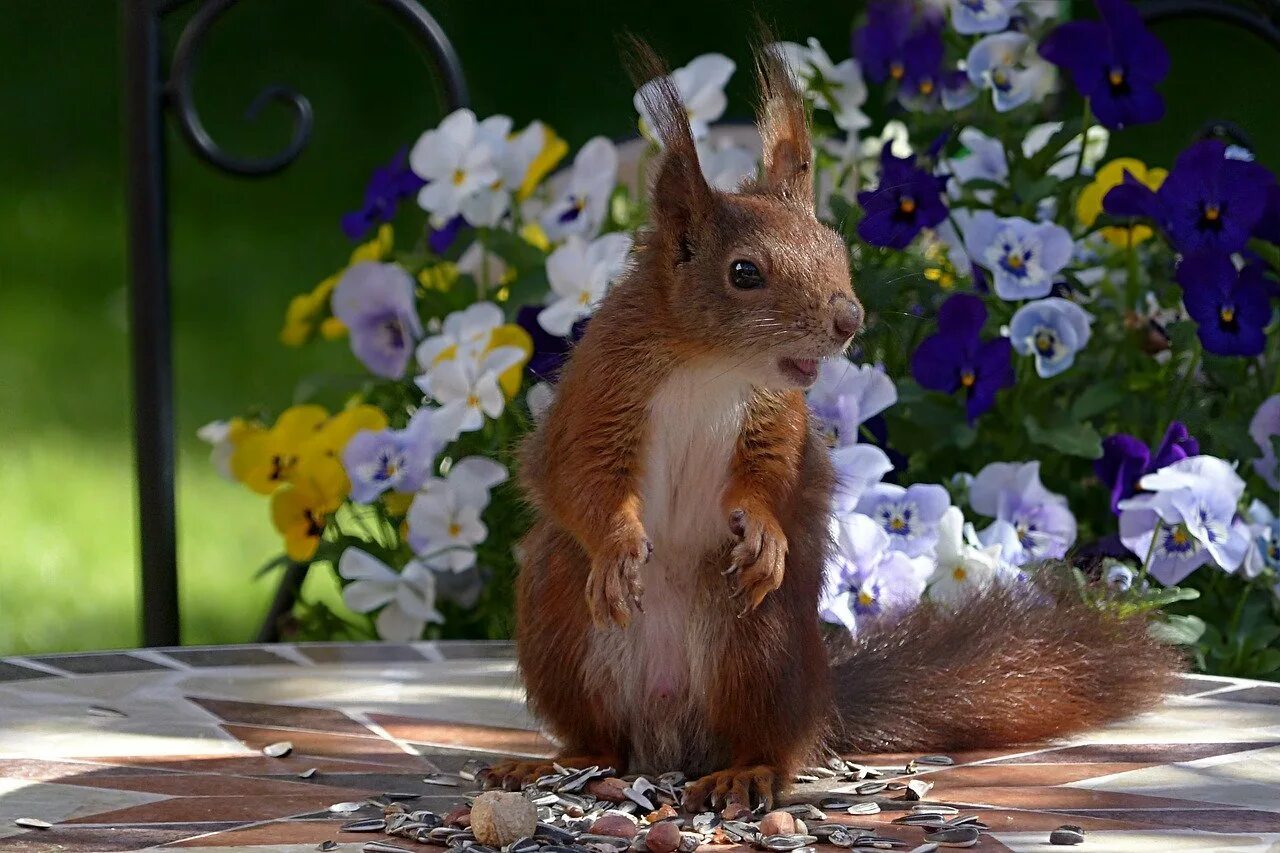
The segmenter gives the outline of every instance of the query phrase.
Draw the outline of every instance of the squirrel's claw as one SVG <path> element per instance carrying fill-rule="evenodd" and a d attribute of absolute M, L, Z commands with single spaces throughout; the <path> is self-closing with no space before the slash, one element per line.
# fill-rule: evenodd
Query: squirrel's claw
<path fill-rule="evenodd" d="M 724 574 L 737 576 L 737 585 L 732 598 L 747 593 L 746 605 L 740 617 L 757 608 L 768 594 L 780 586 L 783 578 L 787 548 L 786 537 L 775 519 L 768 513 L 747 513 L 741 509 L 732 511 L 729 520 L 731 530 L 741 539 L 732 551 L 730 567 Z"/>
<path fill-rule="evenodd" d="M 652 555 L 652 545 L 637 523 L 633 528 L 614 538 L 606 549 L 594 559 L 588 576 L 586 592 L 589 611 L 593 622 L 598 629 L 607 629 L 611 624 L 624 628 L 629 624 L 632 608 L 642 613 L 643 582 L 640 576 L 640 568 Z"/>

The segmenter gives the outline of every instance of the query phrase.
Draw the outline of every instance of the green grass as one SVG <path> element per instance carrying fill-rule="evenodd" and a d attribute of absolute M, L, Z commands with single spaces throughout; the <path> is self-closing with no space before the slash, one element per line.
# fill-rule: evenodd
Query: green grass
<path fill-rule="evenodd" d="M 0 142 L 0 654 L 131 646 L 139 641 L 123 244 L 116 3 L 75 0 L 9 0 L 0 23 L 0 100 L 6 115 Z M 312 96 L 317 122 L 313 142 L 296 166 L 266 182 L 240 181 L 211 171 L 171 135 L 175 347 L 179 443 L 179 512 L 183 641 L 190 643 L 238 642 L 251 638 L 273 590 L 252 573 L 278 549 L 264 500 L 218 478 L 193 433 L 202 423 L 261 404 L 280 409 L 306 375 L 357 368 L 342 344 L 290 352 L 274 338 L 287 299 L 340 266 L 349 250 L 336 226 L 338 214 L 358 201 L 367 173 L 440 117 L 422 59 L 391 19 L 361 0 L 274 0 L 238 6 L 213 30 L 196 79 L 196 95 L 211 131 L 236 152 L 269 152 L 287 135 L 287 121 L 270 110 L 259 125 L 244 124 L 239 113 L 263 84 L 286 81 Z M 638 6 L 569 0 L 549 4 L 427 2 L 458 44 L 479 112 L 545 119 L 577 146 L 596 132 L 619 137 L 632 129 L 631 91 L 618 65 L 613 34 L 629 28 L 642 34 L 679 63 L 702 51 L 721 50 L 743 61 L 751 17 L 737 0 L 692 4 L 671 0 Z M 1264 160 L 1280 164 L 1276 117 L 1258 107 L 1256 82 L 1277 77 L 1276 57 L 1218 27 L 1190 24 L 1166 29 L 1175 46 L 1175 72 L 1165 92 L 1177 94 L 1173 116 L 1158 129 L 1140 129 L 1123 147 L 1165 161 L 1209 117 L 1234 118 L 1263 143 Z M 762 2 L 786 37 L 818 36 L 837 60 L 845 55 L 851 4 Z M 748 75 L 738 74 L 731 91 L 732 113 L 745 114 Z"/>

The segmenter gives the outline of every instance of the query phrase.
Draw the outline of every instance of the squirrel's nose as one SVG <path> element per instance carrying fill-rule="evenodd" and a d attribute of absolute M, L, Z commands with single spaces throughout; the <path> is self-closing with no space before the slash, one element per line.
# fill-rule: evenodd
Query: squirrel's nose
<path fill-rule="evenodd" d="M 833 306 L 833 327 L 836 335 L 843 339 L 849 339 L 860 330 L 863 320 L 863 312 L 859 303 L 854 299 L 841 295 L 835 295 L 832 300 Z"/>

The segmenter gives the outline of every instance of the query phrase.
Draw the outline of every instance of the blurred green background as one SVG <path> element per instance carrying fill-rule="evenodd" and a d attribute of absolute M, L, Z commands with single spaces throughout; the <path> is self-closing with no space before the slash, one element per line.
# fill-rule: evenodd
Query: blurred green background
<path fill-rule="evenodd" d="M 6 0 L 0 22 L 0 469 L 0 654 L 132 646 L 138 642 L 137 575 L 128 378 L 117 4 L 106 0 Z M 283 81 L 310 97 L 317 119 L 312 143 L 295 166 L 271 180 L 248 181 L 223 175 L 198 162 L 171 133 L 174 311 L 179 443 L 179 511 L 183 638 L 186 643 L 241 642 L 252 638 L 273 589 L 254 570 L 279 550 L 263 498 L 218 478 L 194 432 L 200 425 L 261 403 L 278 410 L 305 376 L 318 371 L 353 372 L 357 367 L 342 343 L 290 350 L 277 345 L 277 333 L 287 299 L 342 266 L 350 249 L 336 225 L 341 212 L 358 204 L 368 173 L 441 117 L 424 58 L 392 17 L 364 0 L 246 0 L 227 14 L 209 37 L 195 80 L 197 100 L 213 136 L 236 154 L 270 153 L 288 137 L 288 119 L 271 109 L 254 125 L 241 120 L 243 108 L 263 85 Z M 630 29 L 648 38 L 676 65 L 709 50 L 745 60 L 752 15 L 739 0 L 626 3 L 441 0 L 426 3 L 456 42 L 479 114 L 505 112 L 521 124 L 540 117 L 576 146 L 594 134 L 622 137 L 634 128 L 631 93 L 617 59 L 614 34 Z M 1280 77 L 1280 54 L 1225 26 L 1194 21 L 1159 28 L 1174 54 L 1166 121 L 1115 139 L 1113 150 L 1166 164 L 1206 120 L 1224 117 L 1245 128 L 1266 163 L 1280 165 L 1275 83 Z M 759 7 L 785 38 L 818 37 L 836 61 L 847 55 L 850 24 L 863 4 L 761 0 Z M 741 72 L 732 84 L 730 116 L 746 116 L 751 98 Z M 187 12 L 168 22 L 170 44 Z"/>

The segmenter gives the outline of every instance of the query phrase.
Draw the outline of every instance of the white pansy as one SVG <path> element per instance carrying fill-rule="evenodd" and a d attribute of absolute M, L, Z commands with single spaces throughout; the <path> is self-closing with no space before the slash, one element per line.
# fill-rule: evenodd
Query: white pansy
<path fill-rule="evenodd" d="M 751 150 L 736 144 L 731 140 L 722 138 L 717 140 L 705 140 L 697 142 L 697 150 L 702 172 L 709 185 L 716 189 L 726 192 L 736 191 L 744 181 L 755 176 L 757 169 L 757 157 Z"/>
<path fill-rule="evenodd" d="M 806 92 L 819 106 L 830 111 L 837 126 L 843 130 L 854 133 L 869 126 L 872 122 L 861 109 L 867 98 L 867 88 L 858 62 L 851 57 L 837 64 L 833 62 L 816 38 L 810 37 L 805 46 L 792 42 L 781 42 L 774 46 L 785 62 L 798 77 Z"/>
<path fill-rule="evenodd" d="M 545 128 L 539 121 L 532 122 L 520 133 L 512 135 L 512 118 L 502 115 L 485 118 L 477 128 L 477 141 L 489 148 L 497 175 L 495 180 L 479 189 L 462 201 L 460 208 L 463 215 L 473 226 L 495 227 L 510 209 L 513 193 L 520 187 L 531 165 L 542 149 L 545 141 Z"/>
<path fill-rule="evenodd" d="M 526 394 L 526 403 L 535 422 L 541 422 L 554 401 L 554 386 L 546 381 L 537 383 L 530 387 Z"/>
<path fill-rule="evenodd" d="M 490 350 L 480 359 L 455 358 L 439 362 L 426 373 L 415 380 L 417 385 L 440 405 L 432 424 L 438 438 L 446 442 L 453 441 L 462 433 L 477 430 L 483 426 L 485 417 L 498 418 L 505 408 L 505 396 L 499 384 L 499 375 L 524 359 L 525 353 L 517 347 L 501 346 Z"/>
<path fill-rule="evenodd" d="M 1096 166 L 1106 155 L 1110 140 L 1110 130 L 1100 125 L 1091 125 L 1085 135 L 1086 141 L 1083 162 L 1079 164 L 1081 174 L 1092 174 Z M 1082 136 L 1077 134 L 1055 154 L 1055 159 L 1048 169 L 1048 173 L 1061 180 L 1069 179 L 1075 173 L 1080 154 Z M 1049 122 L 1034 126 L 1027 132 L 1022 144 L 1023 155 L 1027 158 L 1033 157 L 1042 150 L 1049 141 L 1064 125 L 1060 122 Z"/>
<path fill-rule="evenodd" d="M 469 197 L 498 179 L 499 173 L 493 162 L 493 152 L 479 135 L 479 125 L 474 113 L 464 108 L 456 111 L 445 118 L 438 127 L 423 134 L 414 145 L 409 157 L 410 168 L 428 183 L 419 191 L 418 200 L 420 206 L 432 214 L 433 225 L 440 226 L 459 213 L 462 205 Z"/>
<path fill-rule="evenodd" d="M 623 270 L 632 241 L 629 235 L 622 233 L 610 233 L 589 243 L 576 236 L 571 236 L 547 258 L 546 269 L 554 300 L 538 314 L 538 322 L 548 333 L 561 337 L 568 336 L 575 321 L 589 315 L 604 295 L 609 285 Z"/>
<path fill-rule="evenodd" d="M 558 242 L 571 234 L 589 238 L 597 233 L 605 219 L 609 198 L 617 181 L 618 155 L 616 147 L 606 137 L 595 137 L 586 143 L 577 155 L 560 194 L 541 214 L 541 224 L 548 239 Z"/>
<path fill-rule="evenodd" d="M 382 608 L 374 622 L 380 639 L 397 642 L 406 642 L 420 639 L 426 623 L 443 623 L 443 618 L 435 607 L 435 578 L 432 572 L 418 560 L 412 560 L 398 573 L 380 560 L 357 548 L 347 548 L 338 561 L 338 571 L 341 577 L 352 582 L 343 589 L 343 601 L 353 612 L 366 613 Z"/>
<path fill-rule="evenodd" d="M 237 482 L 231 467 L 231 458 L 235 448 L 230 438 L 230 421 L 213 421 L 203 426 L 197 430 L 197 438 L 211 445 L 211 462 L 221 477 L 231 482 Z"/>
<path fill-rule="evenodd" d="M 430 479 L 415 497 L 406 516 L 409 544 L 432 568 L 455 572 L 471 568 L 477 559 L 473 548 L 484 541 L 488 532 L 480 516 L 489 503 L 491 489 L 507 479 L 508 473 L 500 464 L 484 457 L 472 456 L 460 460 L 451 467 L 447 475 Z"/>
<path fill-rule="evenodd" d="M 1000 557 L 1000 546 L 979 547 L 971 525 L 965 523 L 960 509 L 952 506 L 944 512 L 938 526 L 938 537 L 936 545 L 937 566 L 929 582 L 927 594 L 930 599 L 953 605 L 961 603 L 968 597 L 990 585 L 1002 572 Z"/>
<path fill-rule="evenodd" d="M 415 353 L 420 369 L 427 373 L 440 361 L 456 358 L 478 361 L 489 347 L 493 331 L 505 322 L 502 311 L 496 304 L 489 302 L 477 302 L 460 311 L 450 313 L 443 322 L 440 333 L 424 339 L 418 346 Z"/>
<path fill-rule="evenodd" d="M 710 125 L 722 116 L 727 106 L 726 85 L 736 68 L 735 63 L 723 54 L 710 53 L 696 57 L 686 65 L 673 71 L 670 77 L 688 116 L 691 130 L 695 140 L 706 137 Z M 633 103 L 640 116 L 642 129 L 651 136 L 654 123 L 644 101 L 644 92 L 658 83 L 651 81 L 634 94 Z"/>

